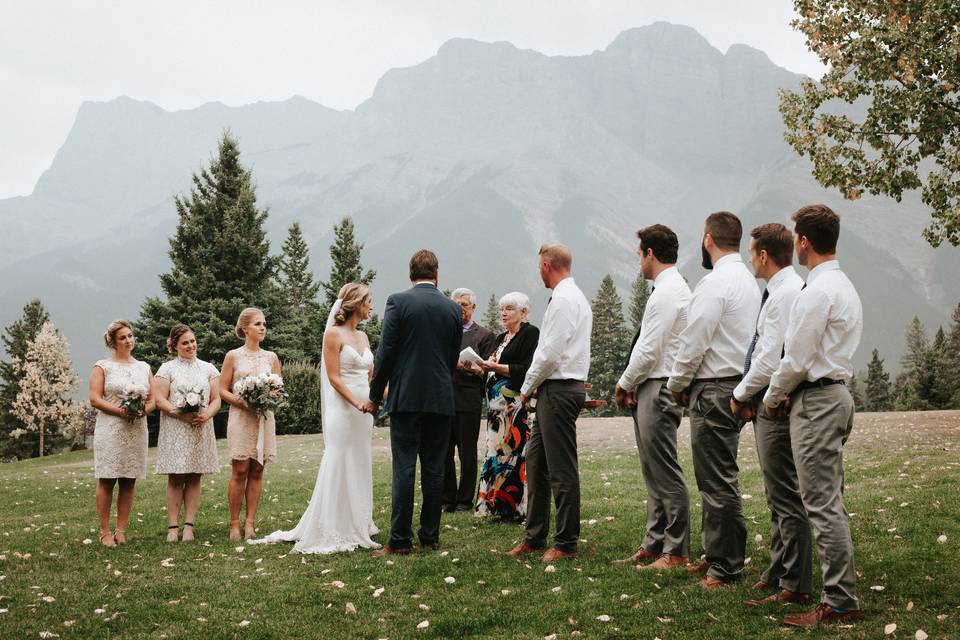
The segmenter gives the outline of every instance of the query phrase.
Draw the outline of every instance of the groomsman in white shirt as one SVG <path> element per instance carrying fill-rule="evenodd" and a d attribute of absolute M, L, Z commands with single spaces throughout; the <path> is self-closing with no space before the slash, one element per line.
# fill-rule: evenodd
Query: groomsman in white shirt
<path fill-rule="evenodd" d="M 699 583 L 705 588 L 713 589 L 742 579 L 746 541 L 746 532 L 738 479 L 737 453 L 743 421 L 732 413 L 730 405 L 733 389 L 741 379 L 746 349 L 753 335 L 760 306 L 760 294 L 756 281 L 745 265 L 739 253 L 742 230 L 741 221 L 731 212 L 716 212 L 707 217 L 702 247 L 703 267 L 711 270 L 695 287 L 688 310 L 688 323 L 680 337 L 680 345 L 667 386 L 678 404 L 689 407 L 694 470 L 702 502 L 701 540 L 706 559 L 697 566 L 688 568 L 689 573 L 706 573 Z"/>
<path fill-rule="evenodd" d="M 521 402 L 527 404 L 532 394 L 536 392 L 536 419 L 526 446 L 527 493 L 527 518 L 525 539 L 508 553 L 516 557 L 545 548 L 549 531 L 551 491 L 557 508 L 557 520 L 553 547 L 543 554 L 542 561 L 547 562 L 569 557 L 576 553 L 580 526 L 580 482 L 577 457 L 576 420 L 585 403 L 585 387 L 590 361 L 590 342 L 592 327 L 592 312 L 588 301 L 571 276 L 572 254 L 566 246 L 560 243 L 543 245 L 539 252 L 539 269 L 544 285 L 553 291 L 542 322 L 538 344 L 521 388 Z"/>
<path fill-rule="evenodd" d="M 617 406 L 631 406 L 635 429 L 635 436 L 647 493 L 646 532 L 640 547 L 626 562 L 634 563 L 653 559 L 653 563 L 636 566 L 643 569 L 663 570 L 685 565 L 688 561 L 690 544 L 688 491 L 677 456 L 677 432 L 682 416 L 682 408 L 675 403 L 666 385 L 679 344 L 679 337 L 687 322 L 687 308 L 691 295 L 689 287 L 677 268 L 678 240 L 676 234 L 667 226 L 656 224 L 638 231 L 640 264 L 643 277 L 653 281 L 653 289 L 647 301 L 639 332 L 631 351 L 628 364 L 615 388 L 614 395 Z"/>
<path fill-rule="evenodd" d="M 826 205 L 809 205 L 793 213 L 795 246 L 799 263 L 809 269 L 807 281 L 792 307 L 786 338 L 785 354 L 772 376 L 763 401 L 765 414 L 771 418 L 788 408 L 790 415 L 790 434 L 801 496 L 814 532 L 823 578 L 823 592 L 820 604 L 806 613 L 786 615 L 785 625 L 804 627 L 835 623 L 849 623 L 863 618 L 859 602 L 854 593 L 855 578 L 852 540 L 843 500 L 844 476 L 842 453 L 853 426 L 854 403 L 846 384 L 853 376 L 852 358 L 859 344 L 863 322 L 862 305 L 854 286 L 840 268 L 835 254 L 839 233 L 839 217 Z"/>
<path fill-rule="evenodd" d="M 757 407 L 782 356 L 790 310 L 804 283 L 792 266 L 794 241 L 791 231 L 779 223 L 768 223 L 751 230 L 750 259 L 755 276 L 766 281 L 755 332 L 747 352 L 743 379 L 733 391 L 731 410 L 743 420 L 753 420 L 759 461 L 764 480 L 766 498 L 771 518 L 769 550 L 770 564 L 754 587 L 758 590 L 773 590 L 774 594 L 758 599 L 750 599 L 747 603 L 754 606 L 791 603 L 804 604 L 809 602 L 812 588 L 812 551 L 809 522 L 800 496 L 790 437 L 789 416 L 769 418 L 762 411 L 757 414 Z"/>

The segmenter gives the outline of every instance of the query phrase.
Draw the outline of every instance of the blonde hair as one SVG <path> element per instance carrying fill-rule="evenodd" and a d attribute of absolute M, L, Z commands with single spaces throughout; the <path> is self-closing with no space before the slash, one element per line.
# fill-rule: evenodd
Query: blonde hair
<path fill-rule="evenodd" d="M 235 327 L 235 332 L 238 338 L 242 339 L 246 339 L 245 330 L 250 324 L 253 318 L 259 315 L 266 317 L 261 309 L 253 307 L 249 307 L 242 310 L 237 320 Z"/>
<path fill-rule="evenodd" d="M 572 254 L 570 250 L 566 245 L 559 243 L 542 244 L 538 254 L 555 269 L 568 270 L 572 267 Z"/>
<path fill-rule="evenodd" d="M 341 304 L 334 318 L 335 325 L 341 325 L 345 323 L 349 317 L 353 315 L 370 295 L 369 289 L 366 285 L 358 283 L 348 283 L 341 288 L 338 294 L 338 298 L 341 299 Z"/>
<path fill-rule="evenodd" d="M 119 319 L 111 322 L 103 335 L 103 340 L 106 347 L 112 349 L 116 349 L 116 335 L 121 329 L 125 328 L 133 332 L 133 326 L 128 320 Z"/>

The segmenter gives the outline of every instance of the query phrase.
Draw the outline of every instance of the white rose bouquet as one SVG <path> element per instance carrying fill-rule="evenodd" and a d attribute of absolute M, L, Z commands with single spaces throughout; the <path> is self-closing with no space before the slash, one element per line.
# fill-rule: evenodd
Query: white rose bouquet
<path fill-rule="evenodd" d="M 147 388 L 130 383 L 124 386 L 119 395 L 119 406 L 129 414 L 127 418 L 128 422 L 133 423 L 144 413 L 149 393 Z"/>
<path fill-rule="evenodd" d="M 263 373 L 242 378 L 234 383 L 233 392 L 241 397 L 259 416 L 266 416 L 268 412 L 274 411 L 287 405 L 288 396 L 281 376 L 274 373 Z"/>
<path fill-rule="evenodd" d="M 199 413 L 206 408 L 206 403 L 204 389 L 199 385 L 176 387 L 173 391 L 171 401 L 177 409 L 179 413 Z"/>

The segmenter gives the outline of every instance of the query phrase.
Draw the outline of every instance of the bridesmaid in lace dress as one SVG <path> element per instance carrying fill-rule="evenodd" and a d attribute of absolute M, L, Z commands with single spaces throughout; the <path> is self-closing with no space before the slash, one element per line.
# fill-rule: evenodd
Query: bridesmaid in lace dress
<path fill-rule="evenodd" d="M 264 314 L 257 308 L 247 308 L 241 312 L 236 325 L 236 335 L 244 340 L 244 345 L 227 353 L 221 370 L 220 395 L 230 406 L 228 417 L 227 438 L 232 470 L 228 486 L 228 499 L 230 518 L 230 540 L 240 540 L 239 516 L 242 504 L 246 498 L 246 515 L 243 539 L 252 539 L 255 531 L 254 523 L 261 495 L 264 466 L 267 462 L 274 462 L 276 457 L 275 419 L 271 411 L 262 420 L 233 390 L 235 383 L 244 377 L 264 373 L 281 374 L 280 362 L 275 353 L 261 349 L 260 345 L 266 335 L 267 326 Z"/>
<path fill-rule="evenodd" d="M 213 420 L 221 405 L 219 393 L 219 372 L 212 364 L 197 359 L 197 339 L 191 328 L 184 324 L 177 324 L 171 329 L 167 344 L 168 351 L 177 357 L 161 365 L 154 378 L 156 402 L 161 412 L 155 473 L 167 475 L 167 486 L 168 542 L 177 542 L 179 532 L 179 516 L 182 504 L 184 511 L 183 542 L 194 540 L 195 517 L 200 502 L 202 474 L 217 473 L 219 468 Z"/>
<path fill-rule="evenodd" d="M 111 323 L 104 334 L 104 344 L 114 352 L 112 357 L 98 361 L 93 368 L 89 385 L 89 400 L 91 405 L 98 410 L 93 441 L 95 477 L 99 480 L 96 491 L 96 508 L 100 526 L 100 542 L 109 548 L 126 542 L 125 533 L 134 497 L 136 479 L 146 477 L 148 439 L 146 415 L 154 410 L 155 403 L 151 394 L 152 376 L 149 364 L 132 358 L 135 341 L 132 325 L 123 319 Z M 144 413 L 133 415 L 120 405 L 121 395 L 128 388 L 136 388 L 148 394 Z M 116 530 L 111 533 L 110 518 L 114 487 L 118 482 Z"/>

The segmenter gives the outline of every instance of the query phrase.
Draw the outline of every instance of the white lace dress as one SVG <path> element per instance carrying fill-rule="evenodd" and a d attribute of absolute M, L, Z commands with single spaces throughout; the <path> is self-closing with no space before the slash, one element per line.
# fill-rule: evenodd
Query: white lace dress
<path fill-rule="evenodd" d="M 358 411 L 327 383 L 323 400 L 325 405 L 323 430 L 325 448 L 311 499 L 297 526 L 291 531 L 277 531 L 262 539 L 248 541 L 253 544 L 287 541 L 295 541 L 292 553 L 323 554 L 354 550 L 359 547 L 368 549 L 380 547 L 370 537 L 380 532 L 373 521 L 372 466 L 371 442 L 374 416 Z M 340 352 L 341 377 L 356 399 L 366 399 L 369 394 L 368 373 L 375 359 L 368 348 L 360 355 L 348 344 Z"/>
<path fill-rule="evenodd" d="M 147 422 L 145 417 L 130 422 L 125 418 L 111 415 L 98 410 L 93 440 L 95 477 L 107 479 L 116 478 L 142 478 L 146 477 L 148 440 Z M 150 367 L 147 363 L 139 361 L 124 363 L 103 359 L 94 364 L 104 371 L 104 398 L 107 402 L 118 405 L 123 388 L 131 384 L 149 390 Z"/>
<path fill-rule="evenodd" d="M 219 466 L 213 420 L 208 420 L 199 428 L 193 426 L 161 412 L 155 470 L 155 474 L 208 474 L 218 472 Z M 162 364 L 154 376 L 168 380 L 170 384 L 169 400 L 175 405 L 176 399 L 195 389 L 200 391 L 204 408 L 208 405 L 210 397 L 210 386 L 219 376 L 219 371 L 212 364 L 196 359 L 188 361 L 178 358 Z"/>

